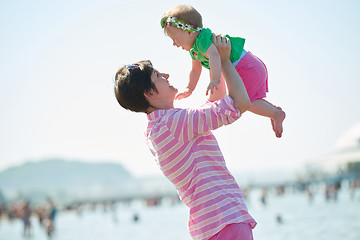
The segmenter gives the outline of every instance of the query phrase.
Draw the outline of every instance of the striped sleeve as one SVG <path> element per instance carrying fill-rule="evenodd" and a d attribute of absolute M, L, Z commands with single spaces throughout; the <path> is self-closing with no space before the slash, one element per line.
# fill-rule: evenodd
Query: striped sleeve
<path fill-rule="evenodd" d="M 208 102 L 200 108 L 188 109 L 184 109 L 180 111 L 175 112 L 168 120 L 167 125 L 170 130 L 179 141 L 184 142 L 189 141 L 200 134 L 204 134 L 210 130 L 214 130 L 222 126 L 230 124 L 237 120 L 241 115 L 239 110 L 234 107 L 232 98 L 229 96 L 227 96 L 222 99 L 218 101 L 214 102 Z"/>

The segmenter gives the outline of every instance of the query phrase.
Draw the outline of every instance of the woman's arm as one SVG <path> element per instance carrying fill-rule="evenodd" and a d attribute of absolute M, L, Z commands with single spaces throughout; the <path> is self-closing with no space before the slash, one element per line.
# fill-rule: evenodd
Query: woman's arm
<path fill-rule="evenodd" d="M 251 104 L 250 100 L 243 82 L 241 78 L 230 61 L 231 45 L 230 41 L 227 38 L 219 36 L 214 36 L 213 41 L 219 52 L 221 59 L 221 66 L 223 75 L 224 75 L 230 97 L 233 99 L 235 108 L 236 108 L 242 113 L 246 111 L 250 108 Z"/>

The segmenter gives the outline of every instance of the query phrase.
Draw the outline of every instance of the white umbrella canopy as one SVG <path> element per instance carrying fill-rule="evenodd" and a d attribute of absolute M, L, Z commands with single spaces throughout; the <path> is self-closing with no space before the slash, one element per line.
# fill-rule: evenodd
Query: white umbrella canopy
<path fill-rule="evenodd" d="M 336 145 L 335 151 L 324 155 L 310 161 L 308 165 L 323 168 L 325 171 L 330 169 L 335 170 L 346 167 L 347 164 L 352 163 L 360 162 L 360 123 L 358 123 L 342 135 L 339 139 Z"/>
<path fill-rule="evenodd" d="M 358 147 L 335 152 L 327 155 L 325 155 L 313 161 L 312 162 L 312 163 L 322 165 L 337 165 L 349 163 L 360 162 L 360 146 Z"/>

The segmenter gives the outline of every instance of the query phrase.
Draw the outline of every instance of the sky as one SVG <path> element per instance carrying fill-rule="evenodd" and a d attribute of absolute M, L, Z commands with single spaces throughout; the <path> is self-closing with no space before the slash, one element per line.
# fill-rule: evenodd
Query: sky
<path fill-rule="evenodd" d="M 283 137 L 279 139 L 274 136 L 269 119 L 247 112 L 236 123 L 214 131 L 230 172 L 250 172 L 276 170 L 299 171 L 307 162 L 334 151 L 339 140 L 351 129 L 360 122 L 360 81 L 359 77 L 360 62 L 358 58 L 360 54 L 360 2 L 355 0 L 334 1 L 330 0 L 309 1 L 264 0 L 208 1 L 122 1 L 118 0 L 30 1 L 0 1 L 0 99 L 0 171 L 26 162 L 55 158 L 93 162 L 118 162 L 136 176 L 157 175 L 161 173 L 144 141 L 144 133 L 147 123 L 146 115 L 123 110 L 117 103 L 113 91 L 115 71 L 123 65 L 150 58 L 156 70 L 170 74 L 169 82 L 181 91 L 186 85 L 192 61 L 188 53 L 172 45 L 171 39 L 165 36 L 160 26 L 161 15 L 177 4 L 190 4 L 202 14 L 204 26 L 218 32 L 246 38 L 245 49 L 256 55 L 266 64 L 269 74 L 269 91 L 267 100 L 283 108 L 287 115 L 285 120 Z M 208 71 L 204 70 L 198 85 L 192 96 L 187 99 L 175 102 L 175 107 L 191 107 L 204 103 L 206 86 L 209 80 Z"/>

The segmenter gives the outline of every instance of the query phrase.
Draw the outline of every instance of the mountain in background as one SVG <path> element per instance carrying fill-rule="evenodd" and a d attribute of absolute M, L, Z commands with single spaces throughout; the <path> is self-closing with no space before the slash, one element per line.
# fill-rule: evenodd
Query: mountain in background
<path fill-rule="evenodd" d="M 76 197 L 94 196 L 99 195 L 105 196 L 113 194 L 120 194 L 131 189 L 131 184 L 134 178 L 122 165 L 113 163 L 89 163 L 78 161 L 69 161 L 58 159 L 43 160 L 45 161 L 28 162 L 20 166 L 12 167 L 0 172 L 0 190 L 7 196 L 12 196 L 21 194 L 26 195 L 33 193 L 51 195 L 62 193 L 62 195 L 70 195 Z"/>
<path fill-rule="evenodd" d="M 30 199 L 34 202 L 39 202 L 49 197 L 59 202 L 70 202 L 79 200 L 106 199 L 117 198 L 163 196 L 176 193 L 174 186 L 162 175 L 138 178 L 136 178 L 120 164 L 114 163 L 90 163 L 79 161 L 70 161 L 59 159 L 50 159 L 42 161 L 28 162 L 20 166 L 12 167 L 0 172 L 0 202 L 4 200 Z M 258 171 L 238 172 L 234 172 L 234 176 L 241 187 L 251 186 L 256 187 L 279 184 L 291 181 L 294 181 L 295 176 L 293 172 L 289 171 L 268 171 L 264 172 Z"/>

